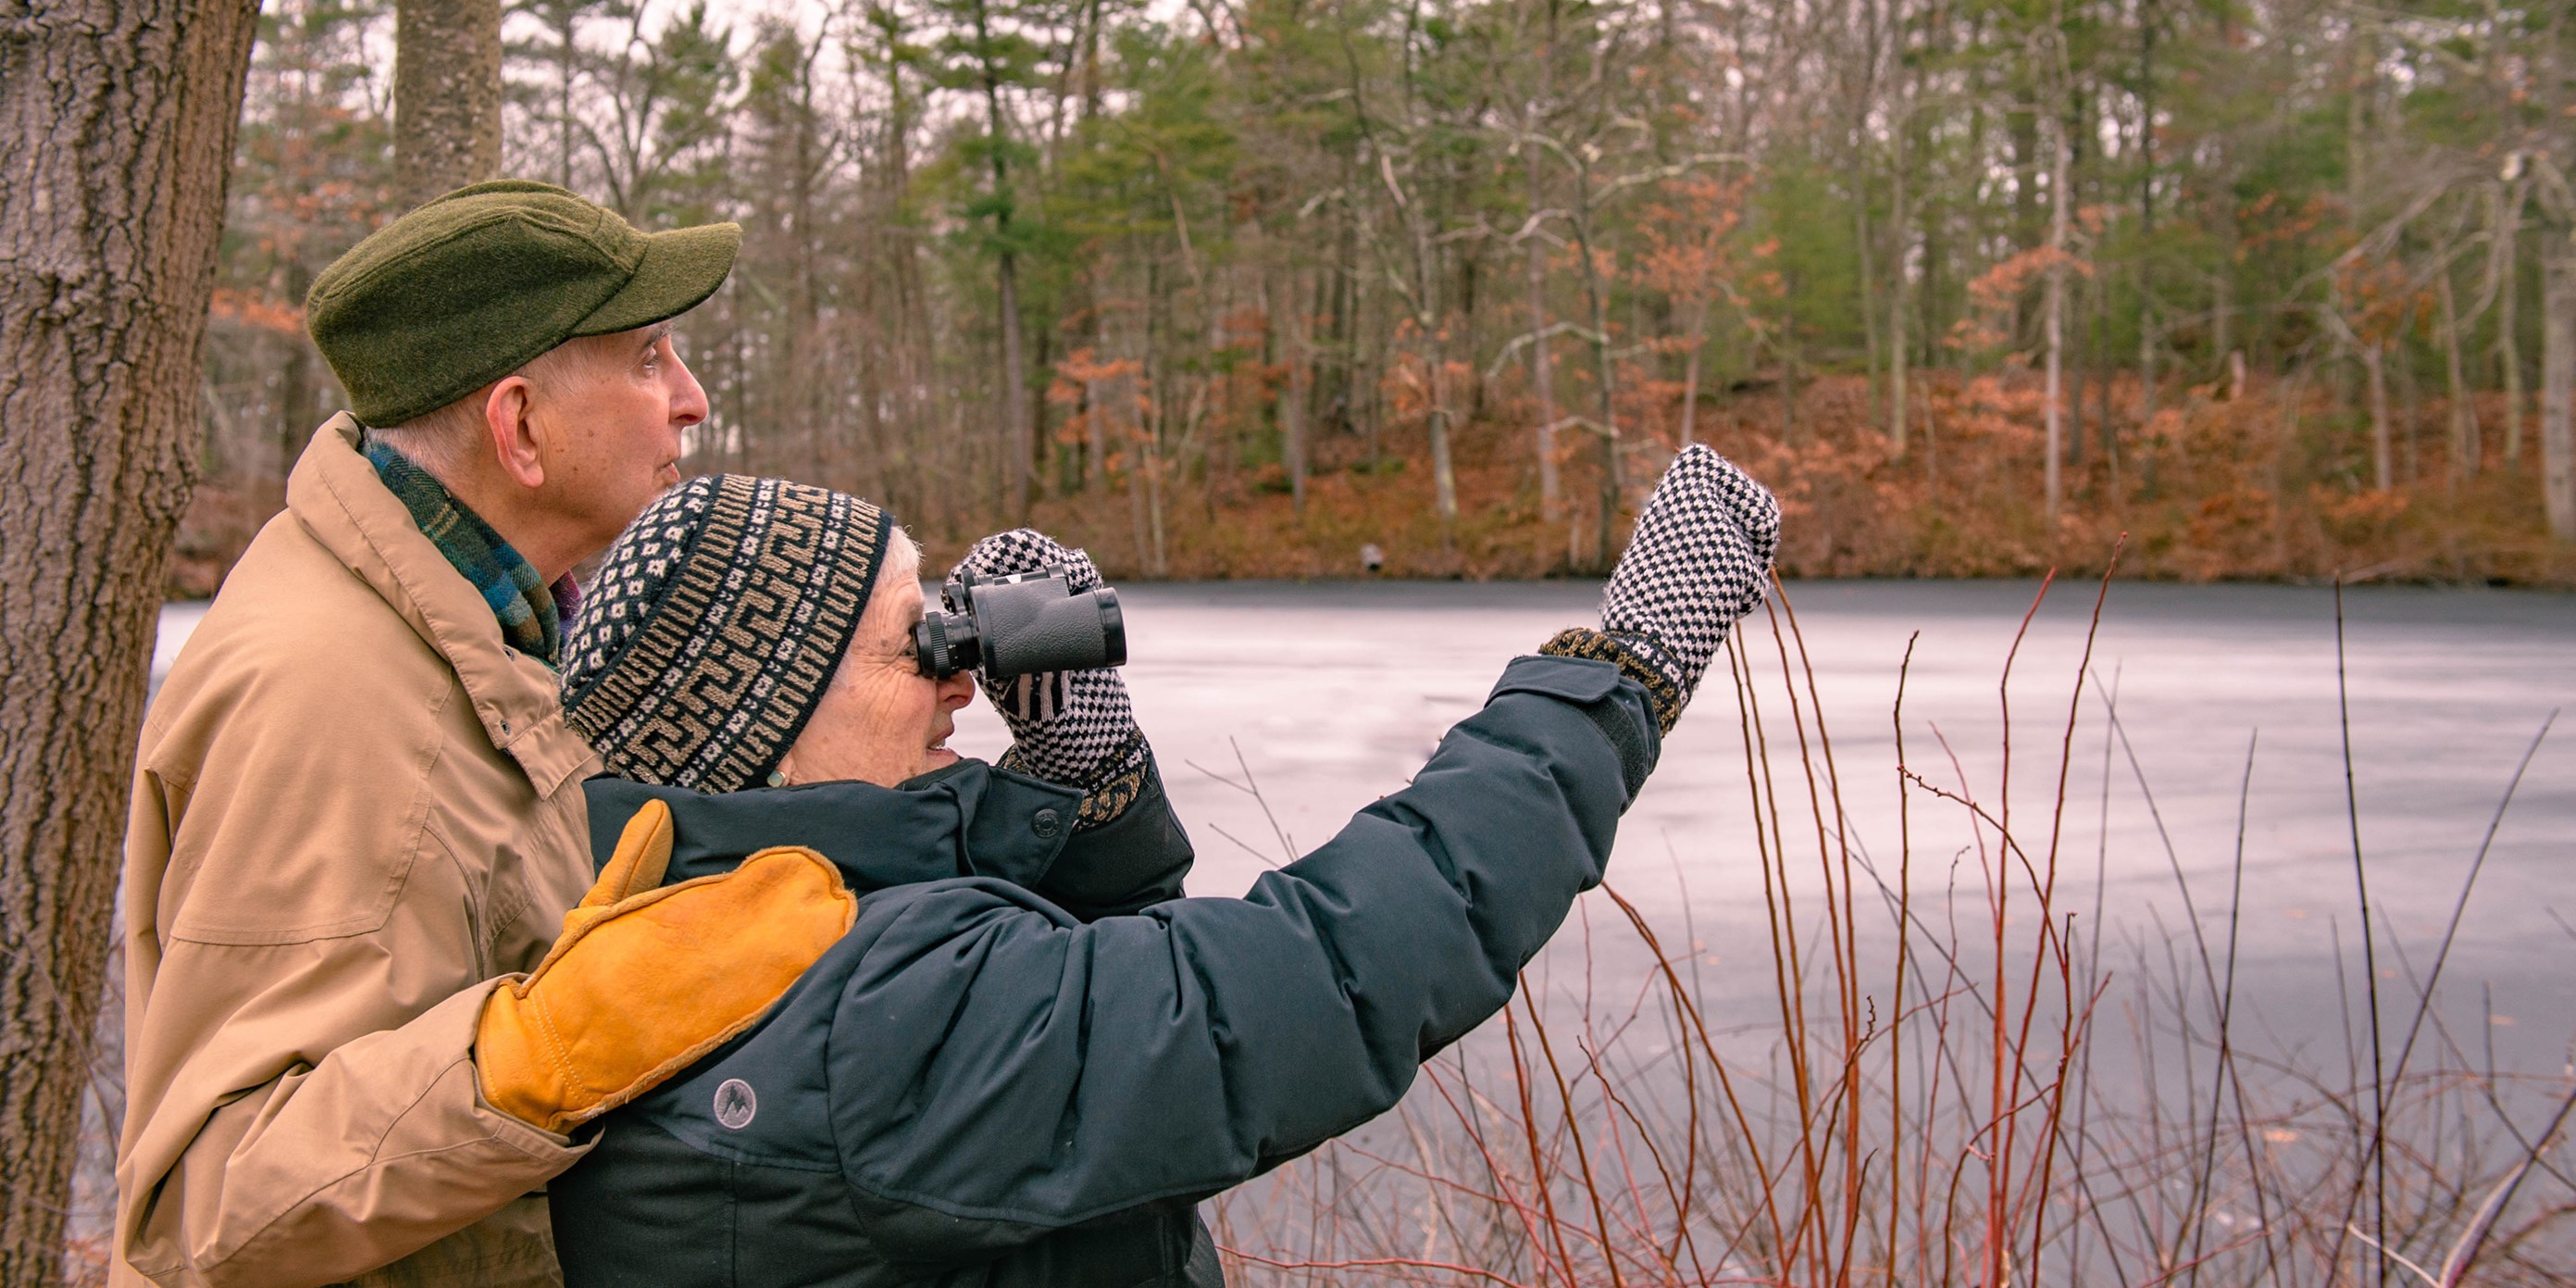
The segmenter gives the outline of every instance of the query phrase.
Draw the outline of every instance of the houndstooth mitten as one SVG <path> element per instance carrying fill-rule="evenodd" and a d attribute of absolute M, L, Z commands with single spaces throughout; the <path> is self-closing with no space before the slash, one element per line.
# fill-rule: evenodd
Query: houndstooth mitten
<path fill-rule="evenodd" d="M 1615 662 L 1647 688 L 1664 731 L 1669 732 L 1735 622 L 1763 601 L 1779 536 L 1780 509 L 1769 491 L 1705 445 L 1692 445 L 1673 460 L 1639 518 L 1630 543 L 1604 589 L 1601 630 L 1568 630 L 1540 650 L 1545 653 L 1598 658 Z"/>
<path fill-rule="evenodd" d="M 1135 721 L 1123 677 L 1113 668 L 1028 674 L 997 681 L 977 673 L 978 682 L 1011 731 L 1014 741 L 998 762 L 1003 768 L 1085 791 L 1075 830 L 1100 826 L 1118 817 L 1142 790 L 1150 762 L 1147 744 Z M 1101 587 L 1101 578 L 1088 556 L 1034 530 L 1022 528 L 989 536 L 974 544 L 950 575 L 970 570 L 980 577 L 1000 577 L 1056 565 L 1066 569 L 1069 589 L 1077 595 Z"/>

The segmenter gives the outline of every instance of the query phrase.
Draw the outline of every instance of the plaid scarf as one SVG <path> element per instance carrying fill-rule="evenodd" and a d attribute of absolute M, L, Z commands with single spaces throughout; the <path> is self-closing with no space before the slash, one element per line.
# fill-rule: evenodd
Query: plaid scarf
<path fill-rule="evenodd" d="M 552 592 L 532 566 L 490 526 L 452 496 L 434 477 L 388 446 L 371 438 L 364 446 L 365 455 L 389 490 L 400 499 L 418 526 L 454 568 L 474 586 L 494 613 L 509 646 L 558 667 L 561 637 L 557 594 L 573 588 L 568 576 Z"/>

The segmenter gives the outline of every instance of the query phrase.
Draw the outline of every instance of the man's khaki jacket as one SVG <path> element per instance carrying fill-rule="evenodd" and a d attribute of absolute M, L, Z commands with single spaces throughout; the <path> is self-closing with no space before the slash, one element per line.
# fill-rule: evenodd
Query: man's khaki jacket
<path fill-rule="evenodd" d="M 598 761 L 561 718 L 553 671 L 505 646 L 493 611 L 422 533 L 357 449 L 356 423 L 341 415 L 318 432 L 289 479 L 286 510 L 260 532 L 187 644 L 144 723 L 125 860 L 128 1111 L 119 1146 L 116 1285 L 521 1285 L 559 1282 L 542 1188 L 586 1150 L 482 1103 L 471 1052 L 480 1010 L 496 978 L 533 968 L 591 879 L 580 784 Z"/>

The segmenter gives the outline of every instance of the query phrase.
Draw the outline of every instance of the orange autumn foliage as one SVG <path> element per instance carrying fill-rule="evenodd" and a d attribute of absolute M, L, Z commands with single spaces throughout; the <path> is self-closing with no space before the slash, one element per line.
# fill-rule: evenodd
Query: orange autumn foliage
<path fill-rule="evenodd" d="M 2422 472 L 2385 493 L 2368 488 L 2367 424 L 2320 383 L 2257 379 L 2233 402 L 2208 387 L 2186 390 L 2141 427 L 2128 419 L 2139 392 L 2129 376 L 2112 389 L 2118 459 L 2103 455 L 2094 388 L 2083 400 L 2083 458 L 2068 467 L 2068 499 L 2053 531 L 2042 516 L 2039 378 L 2014 366 L 1996 374 L 1917 373 L 1916 437 L 1900 455 L 1884 437 L 1864 378 L 1830 375 L 1800 384 L 1793 436 L 1787 436 L 1777 382 L 1703 391 L 1696 432 L 1777 490 L 1786 514 L 1779 569 L 1787 577 L 2002 577 L 2098 571 L 2121 533 L 2129 535 L 2120 575 L 2181 581 L 2358 579 L 2576 587 L 2576 551 L 2546 538 L 2533 459 L 2505 462 L 2495 433 L 2478 476 L 2455 479 L 2443 458 L 2446 407 L 2430 398 L 2415 413 Z M 1383 549 L 1387 577 L 1507 579 L 1598 575 L 1610 562 L 1591 543 L 1596 440 L 1586 432 L 1558 437 L 1571 510 L 1563 524 L 1542 519 L 1529 443 L 1532 401 L 1515 389 L 1478 388 L 1476 373 L 1453 361 L 1439 375 L 1460 418 L 1453 431 L 1460 519 L 1445 538 L 1435 512 L 1427 436 L 1427 369 L 1399 366 L 1376 456 L 1359 433 L 1317 429 L 1303 513 L 1295 509 L 1281 465 L 1253 456 L 1255 438 L 1223 438 L 1226 417 L 1248 418 L 1276 398 L 1284 373 L 1275 365 L 1244 363 L 1204 405 L 1188 451 L 1149 444 L 1155 396 L 1139 364 L 1078 351 L 1063 361 L 1049 395 L 1057 443 L 1082 441 L 1098 414 L 1111 452 L 1096 491 L 1061 475 L 1030 521 L 1089 552 L 1112 579 L 1146 576 L 1154 538 L 1132 488 L 1159 487 L 1163 577 L 1176 578 L 1357 578 L 1362 544 Z M 172 594 L 205 596 L 275 503 L 214 482 L 199 489 L 173 562 Z M 1619 405 L 1632 510 L 1674 449 L 1681 388 L 1638 354 L 1622 370 Z M 934 568 L 982 533 L 924 531 Z M 2486 394 L 2475 408 L 2484 424 L 2502 422 L 2501 396 Z M 1569 363 L 1564 379 L 1578 387 L 1587 376 Z"/>

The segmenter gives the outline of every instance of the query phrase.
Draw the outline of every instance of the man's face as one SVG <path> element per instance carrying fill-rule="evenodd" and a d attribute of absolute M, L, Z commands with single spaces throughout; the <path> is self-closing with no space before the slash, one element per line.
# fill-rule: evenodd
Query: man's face
<path fill-rule="evenodd" d="M 572 341 L 547 357 L 543 369 L 533 372 L 530 412 L 540 434 L 544 480 L 538 492 L 548 511 L 580 528 L 592 553 L 606 548 L 647 504 L 678 481 L 683 431 L 708 415 L 707 395 L 674 350 L 669 322 L 624 332 Z"/>

